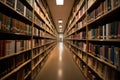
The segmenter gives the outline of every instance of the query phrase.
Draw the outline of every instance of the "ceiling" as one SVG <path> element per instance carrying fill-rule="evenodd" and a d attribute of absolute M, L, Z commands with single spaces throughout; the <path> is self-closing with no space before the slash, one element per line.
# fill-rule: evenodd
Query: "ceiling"
<path fill-rule="evenodd" d="M 66 26 L 68 19 L 69 16 L 73 5 L 75 0 L 64 0 L 64 5 L 58 5 L 60 6 L 56 5 L 56 0 L 46 0 L 51 13 L 52 18 L 55 24 L 55 28 L 56 26 L 58 33 L 59 31 L 59 27 L 60 23 L 59 25 L 58 20 L 61 19 L 63 20 L 63 23 L 60 25 L 64 26 L 62 28 L 62 32 L 63 32 Z"/>

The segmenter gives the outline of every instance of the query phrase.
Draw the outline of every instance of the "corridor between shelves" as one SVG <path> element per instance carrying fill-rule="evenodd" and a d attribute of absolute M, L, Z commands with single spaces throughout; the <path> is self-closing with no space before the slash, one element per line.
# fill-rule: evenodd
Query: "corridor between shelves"
<path fill-rule="evenodd" d="M 35 80 L 85 80 L 85 77 L 84 76 L 75 63 L 72 58 L 72 55 L 66 46 L 61 42 L 57 44 L 57 46 L 52 50 L 54 51 L 51 51 L 50 55 L 47 60 L 43 67 L 39 73 Z"/>

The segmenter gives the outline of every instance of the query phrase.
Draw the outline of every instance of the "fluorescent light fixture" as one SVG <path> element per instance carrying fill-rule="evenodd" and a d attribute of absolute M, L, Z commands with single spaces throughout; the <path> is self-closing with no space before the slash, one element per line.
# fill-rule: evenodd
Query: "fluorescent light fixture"
<path fill-rule="evenodd" d="M 58 23 L 62 23 L 64 22 L 60 19 L 59 21 L 58 19 Z"/>
<path fill-rule="evenodd" d="M 62 28 L 62 25 L 59 25 L 59 28 Z"/>
<path fill-rule="evenodd" d="M 56 5 L 63 5 L 64 4 L 64 0 L 56 0 Z"/>

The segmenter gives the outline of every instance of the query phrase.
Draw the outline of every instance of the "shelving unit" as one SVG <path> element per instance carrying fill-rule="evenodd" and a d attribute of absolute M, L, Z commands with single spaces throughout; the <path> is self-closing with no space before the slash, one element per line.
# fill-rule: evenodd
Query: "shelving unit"
<path fill-rule="evenodd" d="M 70 16 L 71 16 L 68 22 L 68 25 L 66 29 L 64 35 L 65 33 L 64 39 L 66 46 L 68 46 L 70 50 L 71 50 L 73 54 L 73 58 L 76 63 L 87 79 L 92 80 L 119 80 L 120 72 L 120 35 L 119 37 L 120 33 L 120 0 L 78 0 L 73 7 L 72 12 Z"/>
<path fill-rule="evenodd" d="M 57 41 L 56 40 L 56 32 L 54 29 L 53 23 L 51 21 L 50 17 L 46 11 L 44 5 L 41 4 L 44 3 L 40 0 L 1 0 L 0 3 L 0 46 L 0 80 L 34 80 L 38 73 L 40 71 L 51 51 L 55 46 Z"/>

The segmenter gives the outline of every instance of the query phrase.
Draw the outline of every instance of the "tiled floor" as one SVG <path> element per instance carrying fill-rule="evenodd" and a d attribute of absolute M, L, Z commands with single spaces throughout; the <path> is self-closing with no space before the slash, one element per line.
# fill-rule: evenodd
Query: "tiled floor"
<path fill-rule="evenodd" d="M 58 43 L 57 45 L 51 53 L 51 54 L 48 59 L 44 66 L 38 75 L 35 80 L 86 80 L 84 76 L 79 69 L 75 63 L 72 58 L 72 56 L 70 52 L 67 47 L 62 44 L 64 43 Z"/>

